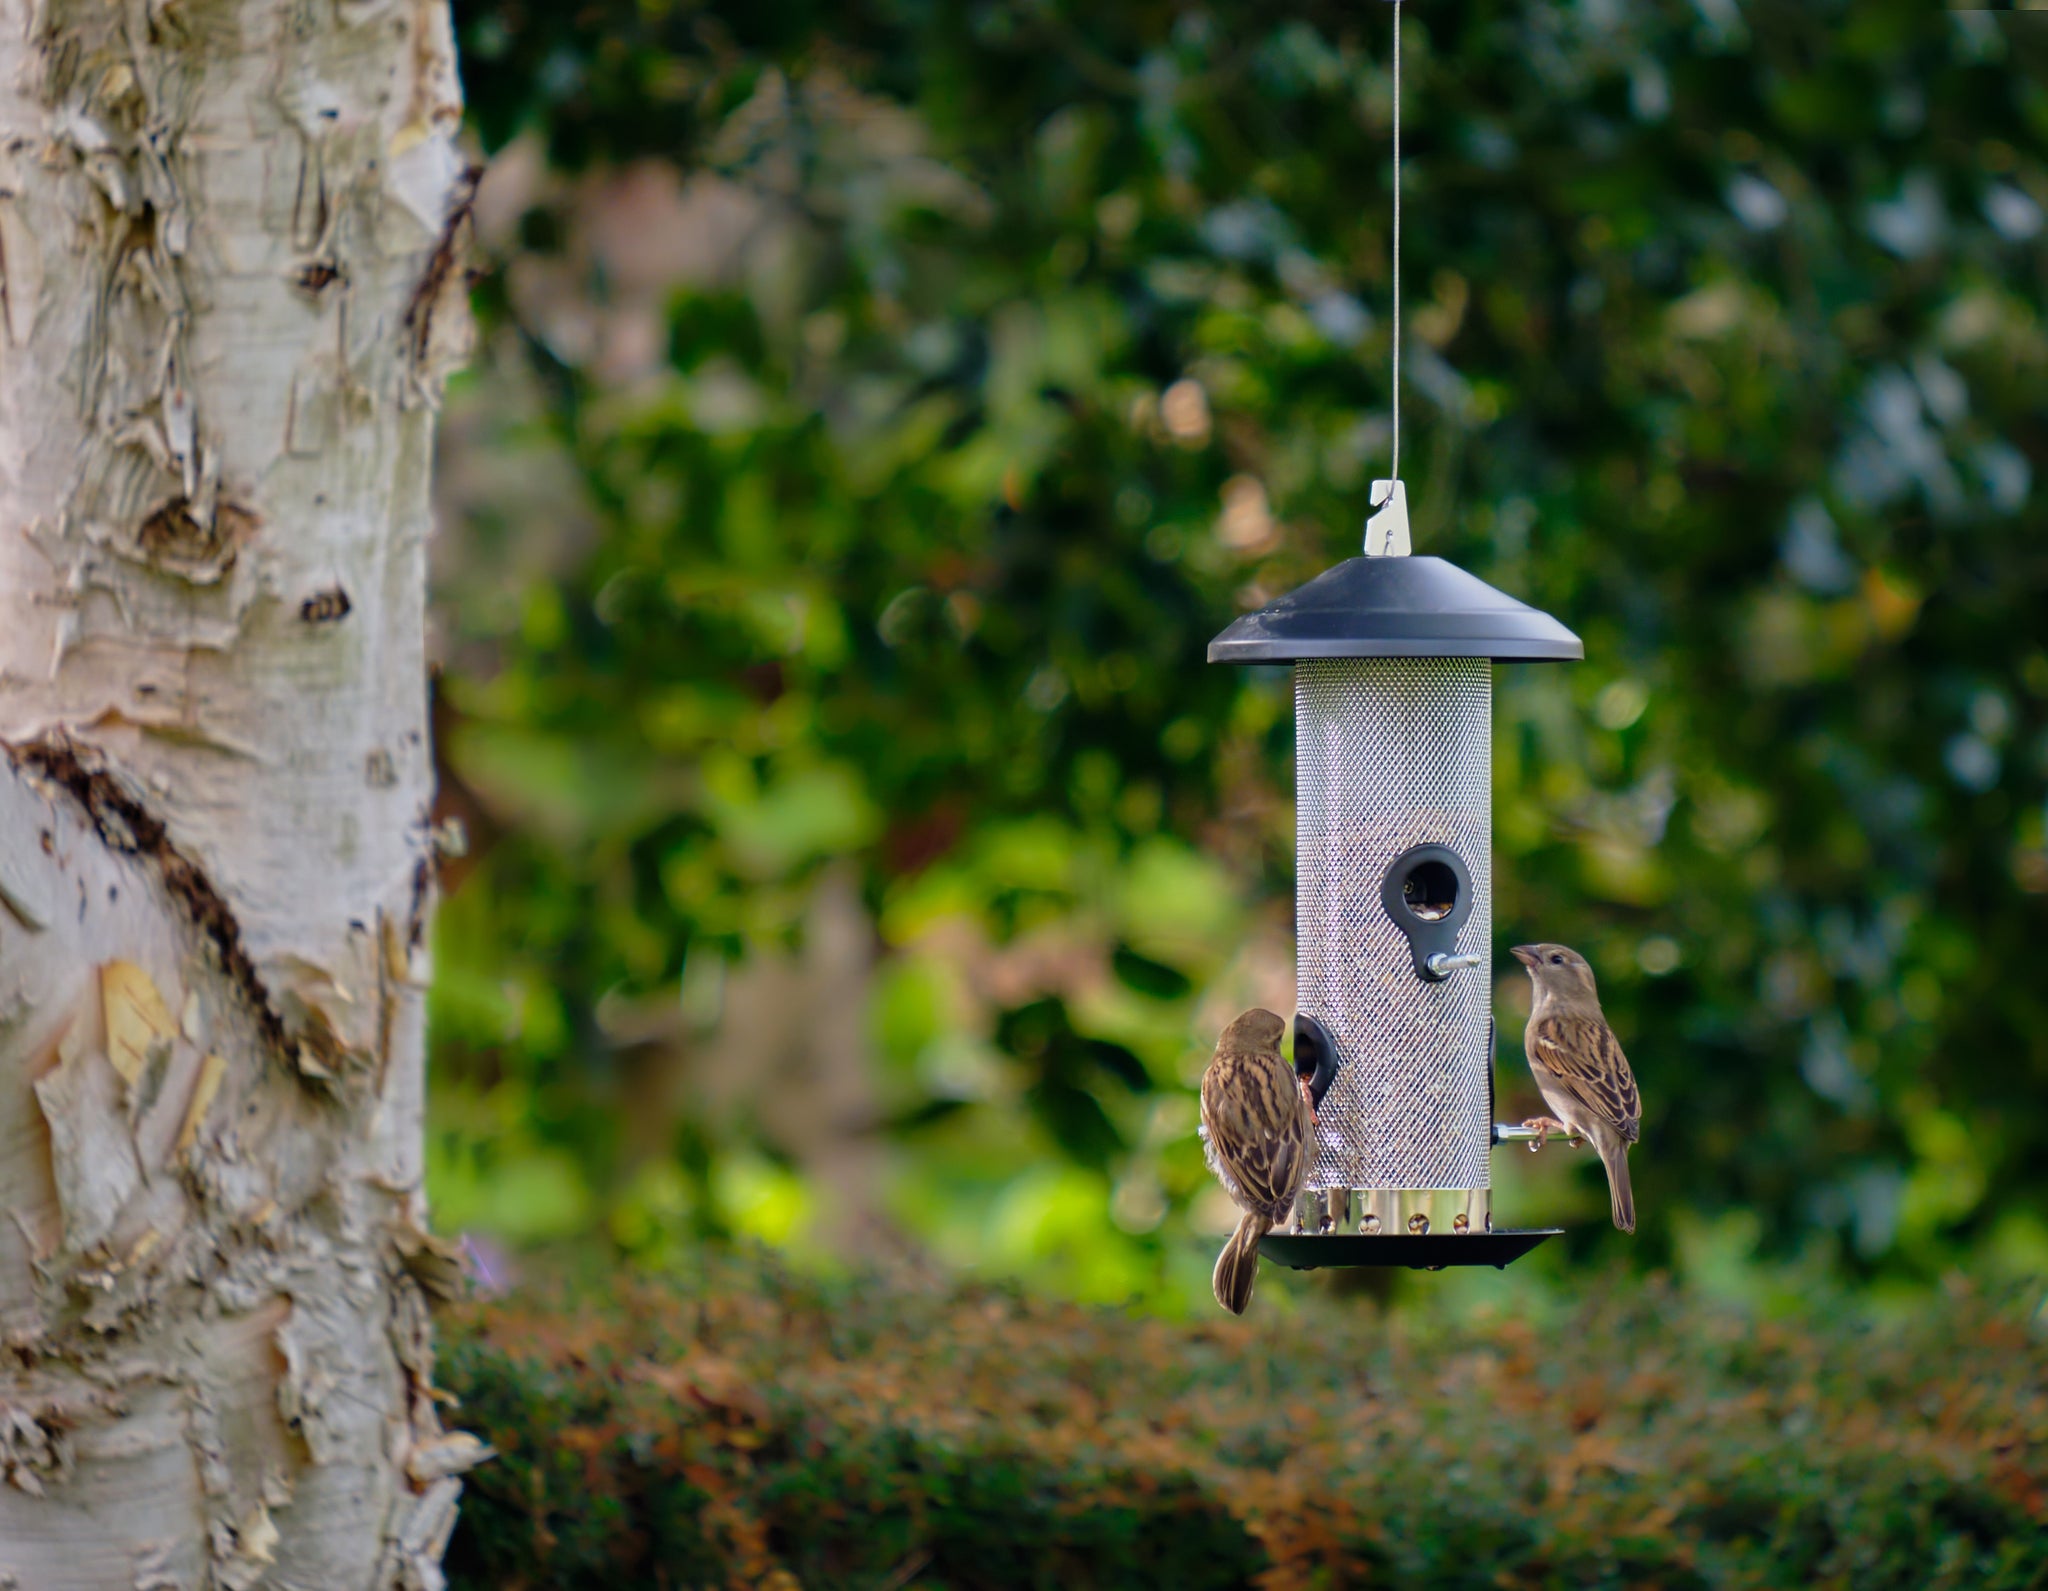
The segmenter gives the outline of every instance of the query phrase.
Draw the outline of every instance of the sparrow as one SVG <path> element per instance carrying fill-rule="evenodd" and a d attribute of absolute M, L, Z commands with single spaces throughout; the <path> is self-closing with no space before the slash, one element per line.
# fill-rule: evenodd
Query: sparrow
<path fill-rule="evenodd" d="M 1592 970 L 1583 956 L 1558 943 L 1514 946 L 1511 953 L 1530 971 L 1535 998 L 1525 1033 L 1525 1050 L 1538 1088 L 1557 1119 L 1538 1117 L 1525 1124 L 1547 1133 L 1553 1130 L 1590 1141 L 1602 1159 L 1609 1180 L 1614 1226 L 1625 1232 L 1634 1232 L 1635 1215 L 1627 1161 L 1628 1148 L 1639 1138 L 1641 1107 L 1637 1085 L 1623 1051 L 1602 1013 Z"/>
<path fill-rule="evenodd" d="M 1261 1237 L 1287 1214 L 1300 1190 L 1309 1165 L 1315 1115 L 1309 1087 L 1283 1060 L 1279 1047 L 1286 1023 L 1271 1011 L 1254 1008 L 1236 1017 L 1223 1032 L 1201 1083 L 1201 1125 L 1208 1164 L 1244 1214 L 1219 1256 L 1212 1279 L 1216 1301 L 1234 1314 L 1243 1314 L 1253 1292 Z"/>

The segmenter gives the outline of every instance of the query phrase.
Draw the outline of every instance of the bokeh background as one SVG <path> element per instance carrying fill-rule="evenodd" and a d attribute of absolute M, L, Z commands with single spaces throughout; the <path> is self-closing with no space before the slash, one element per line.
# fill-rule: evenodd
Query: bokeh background
<path fill-rule="evenodd" d="M 429 1184 L 438 1216 L 509 1276 L 564 1250 L 658 1271 L 710 1237 L 757 1237 L 811 1266 L 898 1259 L 1172 1313 L 1201 1311 L 1225 1208 L 1202 1170 L 1194 1090 L 1218 1026 L 1245 1003 L 1291 1011 L 1291 701 L 1285 672 L 1208 668 L 1203 644 L 1230 620 L 1351 553 L 1389 444 L 1390 6 L 1059 0 L 468 0 L 456 6 L 477 156 L 479 351 L 443 416 L 436 582 L 441 813 L 466 829 L 436 934 Z M 2048 449 L 2048 26 L 1905 0 L 1419 0 L 1405 8 L 1404 462 L 1418 541 L 1579 630 L 1586 663 L 1498 670 L 1495 745 L 1502 1115 L 1536 1107 L 1517 1040 L 1527 992 L 1504 947 L 1537 936 L 1585 949 L 1643 1085 L 1638 1237 L 1617 1237 L 1591 1157 L 1495 1155 L 1500 1217 L 1573 1229 L 1503 1279 L 1422 1278 L 1413 1287 L 1564 1287 L 1587 1266 L 1667 1267 L 1707 1288 L 1841 1283 L 1912 1293 L 1959 1265 L 1997 1274 L 2048 1270 L 2048 557 L 2040 490 Z"/>

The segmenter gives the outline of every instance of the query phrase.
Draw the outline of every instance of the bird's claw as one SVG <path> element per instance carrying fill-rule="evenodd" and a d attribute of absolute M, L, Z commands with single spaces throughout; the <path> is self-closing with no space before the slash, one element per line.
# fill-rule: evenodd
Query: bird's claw
<path fill-rule="evenodd" d="M 1525 1120 L 1521 1125 L 1526 1129 L 1534 1129 L 1538 1135 L 1529 1145 L 1531 1153 L 1536 1153 L 1547 1144 L 1550 1134 L 1554 1132 L 1566 1138 L 1569 1143 L 1575 1147 L 1582 1141 L 1570 1132 L 1564 1123 L 1549 1117 L 1536 1117 Z"/>
<path fill-rule="evenodd" d="M 1298 1084 L 1310 1113 L 1312 1125 L 1319 1125 L 1319 1114 L 1313 1094 L 1310 1079 L 1298 1076 Z"/>

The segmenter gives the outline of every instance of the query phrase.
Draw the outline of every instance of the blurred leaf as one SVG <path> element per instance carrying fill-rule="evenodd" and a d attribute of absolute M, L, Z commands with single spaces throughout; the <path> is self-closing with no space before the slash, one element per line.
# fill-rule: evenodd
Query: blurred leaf
<path fill-rule="evenodd" d="M 1182 998 L 1192 991 L 1193 984 L 1186 975 L 1163 963 L 1142 955 L 1127 946 L 1118 946 L 1113 955 L 1113 964 L 1118 977 L 1134 991 L 1159 999 L 1168 1000 Z"/>
<path fill-rule="evenodd" d="M 1024 1097 L 1060 1150 L 1081 1166 L 1099 1170 L 1107 1167 L 1124 1146 L 1124 1140 L 1094 1095 L 1063 1080 L 1049 1078 L 1027 1088 Z"/>

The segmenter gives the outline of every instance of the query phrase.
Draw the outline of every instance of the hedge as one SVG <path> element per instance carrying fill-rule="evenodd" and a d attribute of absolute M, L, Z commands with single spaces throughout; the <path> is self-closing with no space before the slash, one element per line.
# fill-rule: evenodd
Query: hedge
<path fill-rule="evenodd" d="M 1844 1298 L 1774 1319 L 1690 1297 L 1667 1282 L 1610 1281 L 1563 1309 L 1468 1320 L 1329 1298 L 1194 1324 L 1049 1303 L 988 1286 L 802 1277 L 761 1259 L 707 1255 L 691 1276 L 465 1306 L 444 1326 L 444 1378 L 462 1400 L 461 1418 L 501 1455 L 473 1476 L 448 1568 L 453 1586 L 507 1590 L 635 1587 L 925 1588 L 1730 1586 L 2048 1586 L 2048 1334 L 2030 1301 L 1959 1285 L 1899 1318 L 1881 1319 Z"/>

